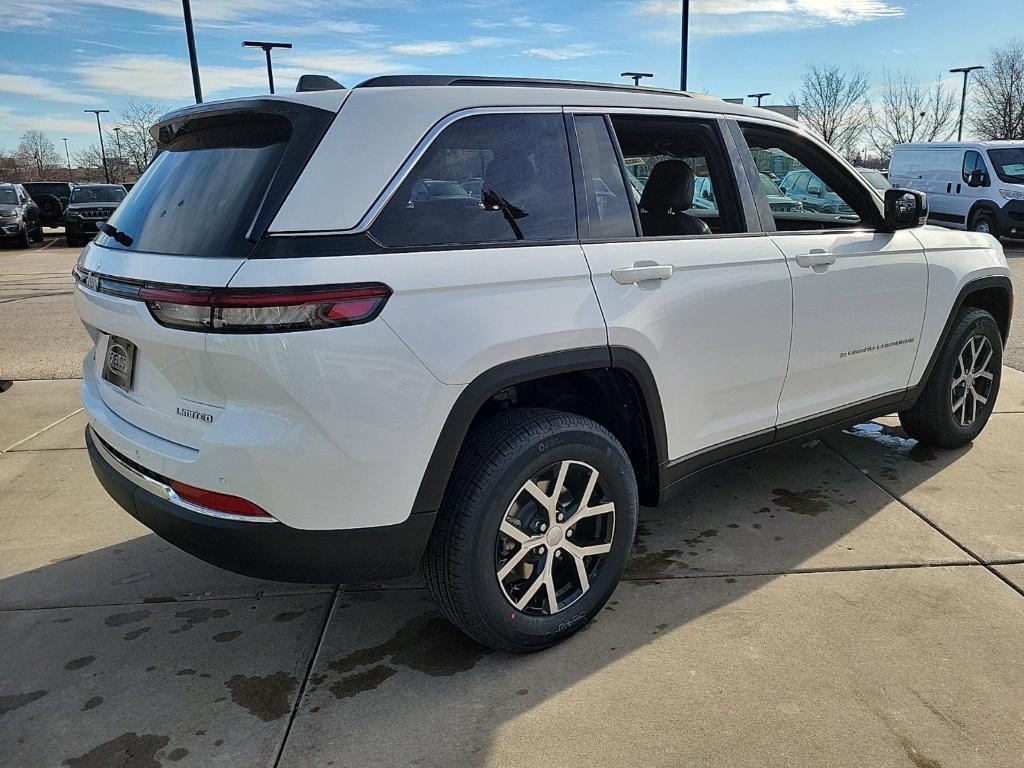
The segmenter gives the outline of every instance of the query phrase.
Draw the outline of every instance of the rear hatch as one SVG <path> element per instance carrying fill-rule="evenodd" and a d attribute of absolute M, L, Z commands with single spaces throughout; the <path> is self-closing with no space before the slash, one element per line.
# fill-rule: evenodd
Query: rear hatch
<path fill-rule="evenodd" d="M 344 96 L 340 96 L 333 110 L 284 99 L 251 99 L 202 105 L 168 115 L 152 130 L 158 145 L 157 157 L 79 260 L 76 274 L 81 288 L 75 294 L 79 313 L 96 344 L 95 359 L 87 361 L 93 372 L 86 382 L 114 413 L 142 430 L 195 449 L 226 401 L 205 352 L 207 333 L 173 328 L 157 322 L 143 299 L 154 291 L 197 291 L 224 288 L 255 247 L 331 121 Z"/>

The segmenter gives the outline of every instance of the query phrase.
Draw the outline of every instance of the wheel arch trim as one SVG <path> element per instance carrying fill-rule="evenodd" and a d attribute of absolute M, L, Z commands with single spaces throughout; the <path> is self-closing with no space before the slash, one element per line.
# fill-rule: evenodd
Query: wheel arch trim
<path fill-rule="evenodd" d="M 652 371 L 642 355 L 631 348 L 600 346 L 552 352 L 502 363 L 480 374 L 464 388 L 449 412 L 424 471 L 411 512 L 436 511 L 440 506 L 456 460 L 476 415 L 494 394 L 517 384 L 561 374 L 590 370 L 619 369 L 633 377 L 639 385 L 652 432 L 656 455 L 656 469 L 667 461 L 667 436 L 659 392 Z"/>

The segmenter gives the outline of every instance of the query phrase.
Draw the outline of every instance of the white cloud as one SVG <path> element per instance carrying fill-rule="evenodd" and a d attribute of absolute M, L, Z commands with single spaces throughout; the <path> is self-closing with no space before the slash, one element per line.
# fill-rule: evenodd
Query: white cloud
<path fill-rule="evenodd" d="M 504 28 L 525 29 L 534 29 L 553 34 L 568 32 L 571 28 L 567 25 L 547 22 L 541 22 L 529 16 L 522 15 L 508 18 L 490 19 L 477 18 L 470 22 L 471 26 L 480 29 L 500 29 Z"/>
<path fill-rule="evenodd" d="M 28 115 L 20 113 L 4 105 L 0 105 L 0 125 L 6 130 L 18 132 L 34 129 L 65 135 L 72 134 L 95 134 L 95 121 L 90 117 L 74 118 L 59 114 L 34 114 Z"/>
<path fill-rule="evenodd" d="M 459 54 L 464 53 L 468 50 L 498 46 L 508 42 L 504 39 L 497 37 L 477 37 L 463 42 L 449 41 L 434 41 L 394 45 L 389 49 L 395 54 L 410 56 L 430 56 Z"/>
<path fill-rule="evenodd" d="M 612 53 L 611 51 L 596 48 L 592 45 L 583 43 L 577 43 L 558 47 L 535 47 L 523 51 L 524 55 L 551 61 L 564 61 Z"/>
<path fill-rule="evenodd" d="M 847 0 L 841 4 L 835 0 L 695 0 L 690 10 L 693 15 L 693 33 L 703 35 L 735 35 L 832 24 L 849 25 L 885 18 L 897 17 L 906 14 L 903 8 L 885 0 Z M 644 0 L 634 6 L 633 10 L 641 15 L 679 17 L 682 5 L 676 0 Z"/>
<path fill-rule="evenodd" d="M 179 59 L 165 55 L 123 55 L 105 56 L 102 60 L 84 62 L 73 70 L 75 76 L 89 88 L 110 95 L 147 97 L 156 100 L 179 101 L 192 97 L 191 76 L 187 59 Z M 266 88 L 266 69 L 258 66 L 246 67 L 204 66 L 200 60 L 200 70 L 204 95 L 235 88 L 246 88 L 259 92 Z"/>
<path fill-rule="evenodd" d="M 76 104 L 81 104 L 88 101 L 88 97 L 68 91 L 66 87 L 60 84 L 36 77 L 6 73 L 0 73 L 0 93 L 30 97 L 49 101 Z"/>

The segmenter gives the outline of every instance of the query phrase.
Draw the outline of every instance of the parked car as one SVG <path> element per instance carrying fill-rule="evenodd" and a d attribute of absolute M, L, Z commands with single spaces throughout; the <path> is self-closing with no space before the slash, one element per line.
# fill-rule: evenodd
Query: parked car
<path fill-rule="evenodd" d="M 789 197 L 800 202 L 806 210 L 819 213 L 833 215 L 837 214 L 848 215 L 855 212 L 830 188 L 815 174 L 806 169 L 791 171 L 784 177 L 779 185 L 780 190 Z"/>
<path fill-rule="evenodd" d="M 22 184 L 0 183 L 0 239 L 11 242 L 22 248 L 29 248 L 31 241 L 40 242 L 44 239 L 39 209 Z"/>
<path fill-rule="evenodd" d="M 94 237 L 98 230 L 114 212 L 126 195 L 125 187 L 115 184 L 84 184 L 75 186 L 71 193 L 68 204 L 64 212 L 64 222 L 67 244 L 71 247 L 78 247 Z"/>
<path fill-rule="evenodd" d="M 73 184 L 69 182 L 52 182 L 26 182 L 22 185 L 39 207 L 42 224 L 46 227 L 59 227 L 63 225 L 63 212 L 68 203 Z"/>
<path fill-rule="evenodd" d="M 677 91 L 548 81 L 400 76 L 376 78 L 353 88 L 223 101 L 184 108 L 162 118 L 153 131 L 162 150 L 141 182 L 79 258 L 75 305 L 96 346 L 83 366 L 88 450 L 100 482 L 129 513 L 177 547 L 241 573 L 294 581 L 366 581 L 421 572 L 439 609 L 461 630 L 492 648 L 528 652 L 553 645 L 579 630 L 602 609 L 623 573 L 633 543 L 639 506 L 663 503 L 685 487 L 682 479 L 732 456 L 894 411 L 908 434 L 935 449 L 963 446 L 980 434 L 995 405 L 1013 297 L 1003 249 L 990 237 L 923 226 L 928 206 L 923 193 L 891 188 L 881 197 L 824 142 L 787 117 Z M 772 209 L 754 159 L 768 153 L 808 168 L 846 217 Z M 409 203 L 422 179 L 457 182 L 479 167 L 489 204 L 442 207 Z M 695 168 L 712 180 L 718 205 L 694 217 Z M 637 200 L 622 168 L 651 168 Z"/>
<path fill-rule="evenodd" d="M 858 167 L 856 169 L 874 189 L 884 193 L 884 190 L 892 188 L 892 184 L 888 180 L 886 174 L 876 169 L 864 168 Z"/>
<path fill-rule="evenodd" d="M 461 185 L 465 191 L 474 197 L 480 199 L 482 195 L 483 177 L 470 177 L 465 179 L 461 183 Z"/>
<path fill-rule="evenodd" d="M 767 174 L 762 172 L 759 176 L 761 185 L 772 211 L 777 212 L 799 213 L 804 211 L 802 203 L 783 194 L 781 190 Z M 717 209 L 713 188 L 709 177 L 699 176 L 695 178 L 694 208 Z"/>
<path fill-rule="evenodd" d="M 965 229 L 990 234 L 996 237 L 1024 237 L 1024 141 L 991 141 L 896 145 L 890 161 L 890 181 L 896 185 L 912 187 L 928 193 L 931 202 L 929 221 L 952 229 Z"/>

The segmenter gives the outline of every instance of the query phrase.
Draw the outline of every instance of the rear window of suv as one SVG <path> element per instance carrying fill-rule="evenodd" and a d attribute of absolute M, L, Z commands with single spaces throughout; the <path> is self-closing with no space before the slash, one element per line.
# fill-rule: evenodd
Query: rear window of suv
<path fill-rule="evenodd" d="M 106 247 L 176 255 L 222 257 L 246 257 L 252 251 L 253 243 L 246 240 L 246 234 L 277 170 L 291 134 L 291 123 L 279 115 L 243 113 L 208 117 L 190 121 L 161 145 L 158 155 L 108 222 L 118 233 L 118 239 L 104 232 L 97 236 L 96 244 Z"/>

